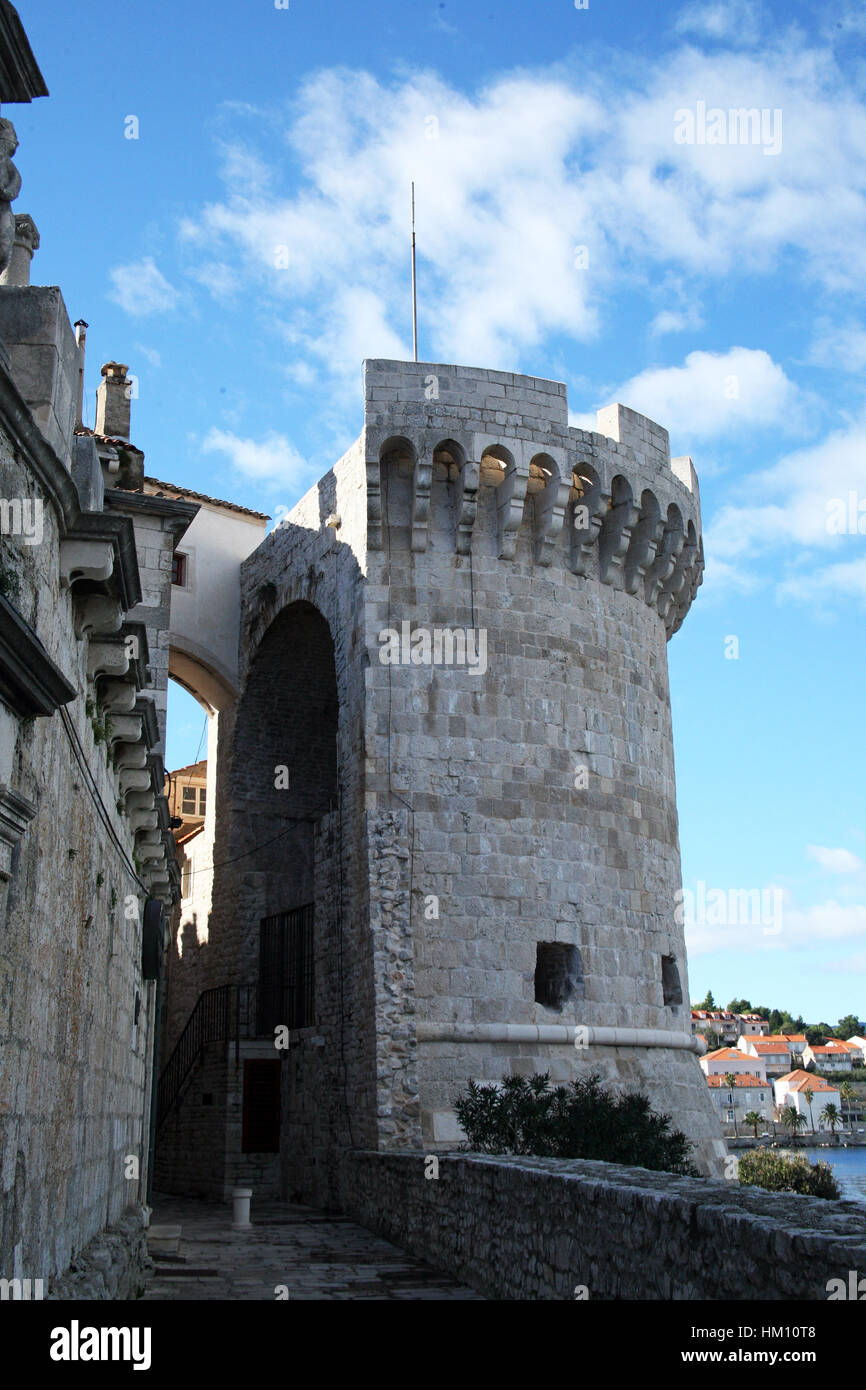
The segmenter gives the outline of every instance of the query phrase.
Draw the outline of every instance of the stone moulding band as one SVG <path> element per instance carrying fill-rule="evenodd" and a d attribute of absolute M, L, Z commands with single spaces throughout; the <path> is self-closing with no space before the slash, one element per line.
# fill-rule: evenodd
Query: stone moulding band
<path fill-rule="evenodd" d="M 462 1043 L 531 1043 L 575 1045 L 576 1026 L 569 1025 L 466 1024 L 419 1022 L 417 1026 L 417 1040 L 423 1043 L 439 1042 Z M 700 1054 L 704 1051 L 703 1040 L 686 1033 L 666 1030 L 587 1026 L 582 1041 L 584 1047 L 610 1047 L 663 1048 L 688 1051 Z"/>

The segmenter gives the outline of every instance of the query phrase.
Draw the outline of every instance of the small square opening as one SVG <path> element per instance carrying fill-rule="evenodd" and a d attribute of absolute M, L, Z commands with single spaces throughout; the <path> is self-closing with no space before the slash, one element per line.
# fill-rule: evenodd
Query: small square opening
<path fill-rule="evenodd" d="M 578 947 L 564 943 L 541 943 L 537 944 L 537 954 L 535 974 L 535 1002 L 560 1013 L 568 1001 L 584 998 L 584 980 L 582 958 Z"/>

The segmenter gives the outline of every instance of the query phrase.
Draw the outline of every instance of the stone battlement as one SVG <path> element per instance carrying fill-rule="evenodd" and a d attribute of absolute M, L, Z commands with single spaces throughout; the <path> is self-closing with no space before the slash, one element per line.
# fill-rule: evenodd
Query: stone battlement
<path fill-rule="evenodd" d="M 366 465 L 368 548 L 377 552 L 387 542 L 419 552 L 450 545 L 458 555 L 471 552 L 483 494 L 495 492 L 495 526 L 490 529 L 497 557 L 514 560 L 521 532 L 531 536 L 531 561 L 535 566 L 560 568 L 635 595 L 657 609 L 669 636 L 680 627 L 703 576 L 698 481 L 689 457 L 671 459 L 667 430 L 619 403 L 598 411 L 599 433 L 569 426 L 565 384 L 539 378 L 458 366 L 371 360 L 365 363 L 365 422 L 362 443 Z"/>

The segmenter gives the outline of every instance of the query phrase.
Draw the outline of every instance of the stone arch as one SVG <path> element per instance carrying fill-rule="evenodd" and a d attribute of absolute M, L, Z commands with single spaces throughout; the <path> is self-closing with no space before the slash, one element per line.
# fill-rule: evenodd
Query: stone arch
<path fill-rule="evenodd" d="M 463 445 L 451 438 L 438 441 L 431 450 L 432 471 L 430 501 L 430 538 L 437 538 L 448 547 L 453 548 L 455 532 L 460 515 L 466 480 L 467 452 Z M 478 492 L 476 481 L 474 491 Z"/>
<path fill-rule="evenodd" d="M 509 469 L 514 467 L 515 461 L 513 453 L 506 446 L 496 443 L 490 443 L 483 447 L 480 460 L 481 486 L 497 488 L 502 484 Z"/>
<path fill-rule="evenodd" d="M 571 489 L 571 479 L 565 459 L 561 464 L 549 451 L 539 451 L 532 455 L 529 462 L 527 489 L 527 506 L 531 512 L 534 560 L 537 564 L 546 566 L 551 563 L 556 545 L 563 528 Z"/>
<path fill-rule="evenodd" d="M 638 521 L 634 526 L 625 560 L 624 571 L 626 592 L 637 593 L 655 557 L 662 530 L 660 504 L 655 494 L 649 488 L 642 491 Z"/>
<path fill-rule="evenodd" d="M 378 454 L 381 494 L 382 521 L 386 531 L 409 527 L 412 523 L 414 492 L 419 459 L 418 452 L 413 442 L 407 437 L 394 435 L 387 438 L 380 446 Z M 429 499 L 429 482 L 427 492 Z"/>
<path fill-rule="evenodd" d="M 573 573 L 585 576 L 589 574 L 594 554 L 594 548 L 607 506 L 607 499 L 603 492 L 600 475 L 592 465 L 580 459 L 573 464 L 571 478 L 572 484 L 569 496 L 568 515 L 570 542 L 570 567 Z"/>
<path fill-rule="evenodd" d="M 233 828 L 230 871 L 236 876 L 236 916 L 240 930 L 238 966 L 242 980 L 252 983 L 258 973 L 259 931 L 261 920 L 315 902 L 317 835 L 321 822 L 336 808 L 339 796 L 337 737 L 339 707 L 334 645 L 330 625 L 314 605 L 302 599 L 283 608 L 266 629 L 249 664 L 236 715 L 230 778 Z"/>
<path fill-rule="evenodd" d="M 237 693 L 233 683 L 212 654 L 203 654 L 189 638 L 172 634 L 169 656 L 168 675 L 190 693 L 209 714 L 230 708 L 234 703 Z"/>
<path fill-rule="evenodd" d="M 611 481 L 610 500 L 603 520 L 599 541 L 599 577 L 602 583 L 613 584 L 624 574 L 624 561 L 639 513 L 634 504 L 631 483 L 622 475 L 615 475 Z"/>

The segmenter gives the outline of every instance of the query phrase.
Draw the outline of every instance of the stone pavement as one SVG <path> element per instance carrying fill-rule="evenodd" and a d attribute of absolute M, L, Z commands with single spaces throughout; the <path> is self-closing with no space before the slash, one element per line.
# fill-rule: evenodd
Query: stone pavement
<path fill-rule="evenodd" d="M 179 1257 L 155 1256 L 156 1273 L 148 1280 L 145 1301 L 253 1300 L 276 1301 L 280 1285 L 287 1289 L 289 1300 L 483 1300 L 483 1296 L 342 1216 L 287 1202 L 252 1200 L 250 1230 L 238 1232 L 231 1230 L 232 1204 L 155 1194 L 151 1225 L 182 1225 Z"/>

